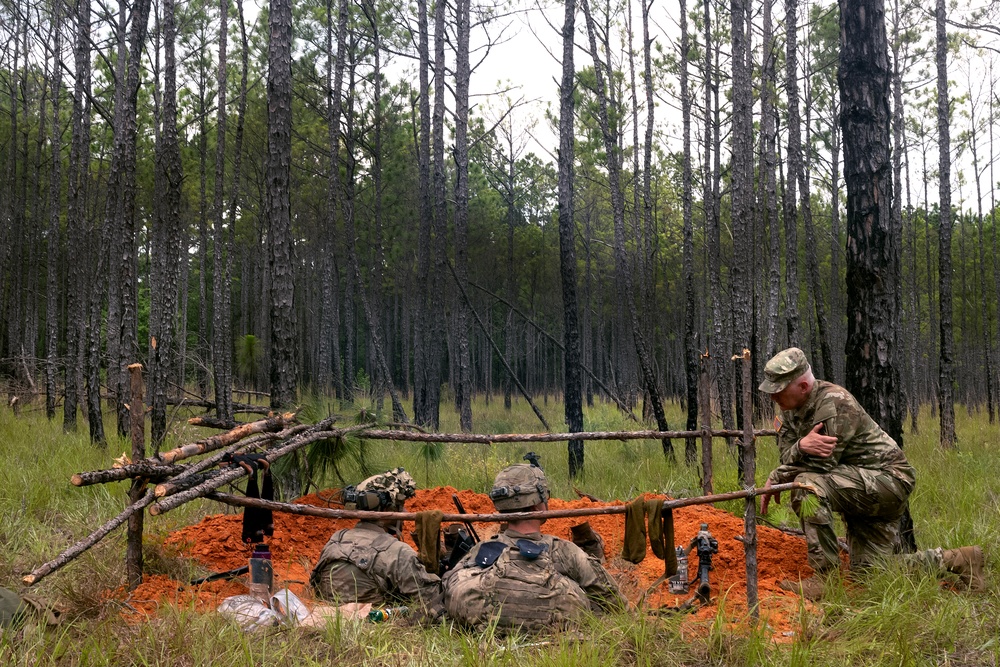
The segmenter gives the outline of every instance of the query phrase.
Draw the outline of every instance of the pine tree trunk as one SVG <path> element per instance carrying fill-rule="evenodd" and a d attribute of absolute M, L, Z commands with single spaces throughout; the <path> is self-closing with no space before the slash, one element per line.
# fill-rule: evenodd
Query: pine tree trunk
<path fill-rule="evenodd" d="M 417 274 L 416 297 L 413 309 L 413 351 L 414 419 L 417 424 L 425 425 L 430 423 L 428 403 L 430 357 L 428 343 L 429 319 L 429 302 L 432 285 L 430 277 L 431 239 L 433 209 L 432 204 L 430 146 L 431 137 L 430 98 L 431 92 L 429 78 L 430 63 L 429 54 L 429 32 L 426 0 L 417 0 L 418 21 L 419 87 L 419 135 L 418 156 L 420 211 L 417 256 Z"/>
<path fill-rule="evenodd" d="M 611 205 L 614 222 L 614 241 L 615 269 L 621 280 L 619 291 L 626 303 L 626 312 L 636 350 L 644 389 L 648 393 L 658 427 L 662 431 L 669 430 L 660 396 L 660 392 L 652 367 L 650 349 L 641 329 L 632 287 L 629 280 L 628 261 L 625 244 L 624 200 L 621 185 L 621 153 L 617 138 L 617 127 L 613 128 L 609 122 L 608 103 L 603 69 L 607 66 L 600 59 L 596 41 L 594 21 L 588 2 L 584 0 L 582 6 L 586 20 L 588 37 L 595 65 L 596 91 L 598 102 L 598 120 L 607 156 L 608 181 L 611 193 Z M 672 443 L 666 438 L 662 440 L 663 454 L 671 460 L 675 459 Z"/>
<path fill-rule="evenodd" d="M 576 0 L 565 0 L 562 33 L 562 68 L 560 89 L 558 176 L 560 272 L 562 295 L 564 334 L 564 371 L 565 415 L 567 426 L 572 433 L 577 428 L 583 429 L 582 390 L 580 367 L 580 342 L 578 318 L 574 206 L 574 127 L 575 107 L 574 90 L 575 80 L 574 45 Z M 568 443 L 568 457 L 569 474 L 572 479 L 582 473 L 585 462 L 584 441 L 571 439 Z M 513 229 L 511 220 L 509 245 L 512 240 Z M 513 201 L 513 180 L 511 180 L 511 205 Z M 513 174 L 513 150 L 510 167 Z M 512 275 L 508 289 L 512 292 Z"/>
<path fill-rule="evenodd" d="M 227 127 L 227 81 L 228 17 L 229 0 L 221 0 L 219 4 L 220 18 L 219 45 L 219 60 L 217 78 L 218 97 L 216 135 L 216 161 L 214 179 L 213 212 L 213 309 L 214 317 L 212 355 L 216 413 L 217 418 L 228 421 L 233 420 L 232 389 L 232 320 L 230 283 L 227 267 L 232 250 L 229 246 L 224 227 L 225 211 L 225 170 Z"/>
<path fill-rule="evenodd" d="M 686 430 L 698 430 L 698 389 L 699 375 L 696 297 L 694 278 L 694 249 L 692 211 L 693 189 L 691 159 L 691 101 L 689 89 L 688 64 L 690 53 L 686 0 L 679 0 L 681 37 L 680 56 L 680 87 L 682 114 L 683 158 L 682 187 L 683 231 L 683 264 L 682 269 L 685 298 L 684 360 L 687 407 Z M 685 442 L 685 461 L 688 466 L 697 465 L 697 440 L 689 437 Z M 648 5 L 644 4 L 644 38 L 646 46 L 647 66 L 649 53 L 648 22 Z M 650 88 L 652 83 L 648 77 L 645 84 Z"/>
<path fill-rule="evenodd" d="M 951 209 L 949 99 L 948 91 L 946 9 L 944 0 L 936 0 L 937 121 L 938 145 L 949 149 L 939 149 L 939 288 L 940 334 L 938 401 L 940 412 L 940 445 L 947 449 L 956 447 L 954 403 L 953 333 L 952 324 L 952 213 Z"/>
<path fill-rule="evenodd" d="M 174 0 L 163 0 L 164 34 L 164 86 L 161 142 L 162 146 L 161 155 L 165 190 L 161 208 L 157 211 L 156 222 L 161 229 L 158 238 L 160 242 L 153 248 L 161 255 L 153 265 L 159 268 L 159 275 L 152 277 L 151 290 L 160 292 L 157 312 L 150 312 L 150 349 L 149 380 L 152 405 L 151 422 L 151 443 L 157 452 L 166 434 L 166 388 L 175 351 L 174 346 L 178 285 L 181 226 L 180 207 L 183 175 L 177 129 L 177 100 L 175 47 L 176 29 Z"/>
<path fill-rule="evenodd" d="M 848 335 L 846 345 L 846 371 L 847 387 L 866 410 L 901 447 L 903 410 L 899 367 L 901 356 L 895 331 L 900 321 L 900 240 L 891 218 L 893 191 L 891 175 L 890 138 L 891 115 L 889 106 L 890 78 L 883 0 L 841 0 L 841 51 L 838 77 L 843 113 L 841 117 L 844 140 L 844 162 L 847 187 L 847 232 Z M 908 511 L 901 521 L 904 550 L 911 551 L 916 547 Z"/>
<path fill-rule="evenodd" d="M 798 302 L 799 296 L 797 222 L 797 186 L 800 180 L 802 154 L 799 115 L 799 97 L 797 57 L 798 53 L 797 40 L 798 26 L 797 22 L 798 0 L 786 0 L 786 57 L 785 61 L 786 75 L 785 84 L 788 113 L 787 177 L 785 187 L 783 211 L 786 241 L 785 265 L 786 269 L 786 316 L 788 344 L 794 346 L 800 345 Z"/>
<path fill-rule="evenodd" d="M 59 2 L 52 7 L 53 43 L 53 67 L 49 83 L 52 102 L 52 122 L 50 139 L 51 165 L 49 193 L 49 221 L 47 238 L 46 285 L 46 365 L 45 369 L 46 415 L 49 420 L 54 419 L 57 398 L 56 391 L 56 380 L 58 360 L 58 264 L 62 249 L 60 225 L 60 215 L 62 184 L 61 166 L 62 162 L 60 112 L 62 41 L 62 8 Z"/>
<path fill-rule="evenodd" d="M 746 60 L 750 42 L 745 31 L 746 0 L 730 0 L 731 19 L 733 94 L 731 159 L 731 223 L 733 239 L 733 262 L 730 271 L 731 308 L 733 319 L 732 356 L 742 359 L 744 349 L 749 349 L 751 344 L 752 310 L 753 297 L 750 261 L 753 250 L 752 215 L 753 177 L 753 149 L 752 132 L 753 116 L 750 71 Z M 744 391 L 736 391 L 736 423 L 745 424 L 744 411 L 752 410 L 752 406 L 743 404 Z M 742 472 L 743 456 L 739 460 Z"/>
<path fill-rule="evenodd" d="M 290 187 L 292 104 L 292 15 L 291 0 L 271 0 L 269 18 L 268 71 L 267 95 L 268 105 L 268 137 L 266 167 L 266 204 L 271 277 L 270 298 L 271 339 L 270 344 L 270 405 L 277 409 L 292 406 L 296 399 L 296 364 L 295 351 L 296 315 L 294 307 L 293 254 L 290 207 Z"/>
<path fill-rule="evenodd" d="M 455 142 L 454 151 L 456 166 L 455 201 L 455 268 L 461 289 L 467 292 L 468 278 L 469 168 L 468 124 L 469 108 L 469 86 L 471 73 L 469 60 L 470 0 L 456 0 L 456 36 L 457 40 L 455 98 Z M 471 376 L 467 306 L 461 299 L 457 305 L 456 320 L 459 376 L 456 388 L 456 399 L 459 404 L 460 422 L 463 431 L 472 431 L 473 423 L 471 400 L 473 390 Z"/>

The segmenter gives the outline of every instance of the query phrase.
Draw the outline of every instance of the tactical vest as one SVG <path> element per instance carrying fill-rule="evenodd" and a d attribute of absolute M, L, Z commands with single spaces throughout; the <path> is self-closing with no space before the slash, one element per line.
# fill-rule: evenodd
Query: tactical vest
<path fill-rule="evenodd" d="M 509 546 L 503 550 L 492 564 L 484 567 L 478 565 L 471 559 L 463 562 L 465 566 L 449 574 L 445 589 L 446 605 L 449 615 L 473 627 L 484 627 L 496 618 L 497 628 L 510 629 L 517 628 L 530 631 L 565 627 L 583 612 L 590 609 L 589 601 L 580 585 L 557 570 L 552 555 L 551 542 L 546 540 L 534 544 L 545 544 L 548 548 L 535 558 L 525 557 L 516 546 Z"/>

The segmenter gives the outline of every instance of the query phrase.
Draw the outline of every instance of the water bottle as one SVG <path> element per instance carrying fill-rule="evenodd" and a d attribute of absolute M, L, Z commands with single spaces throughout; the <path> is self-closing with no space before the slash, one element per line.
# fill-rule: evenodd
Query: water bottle
<path fill-rule="evenodd" d="M 685 550 L 682 546 L 676 546 L 677 568 L 677 576 L 679 581 L 688 582 L 688 559 Z"/>
<path fill-rule="evenodd" d="M 686 594 L 688 591 L 688 559 L 685 550 L 682 546 L 676 546 L 677 570 L 676 574 L 668 578 L 668 585 L 670 592 L 677 594 Z"/>
<path fill-rule="evenodd" d="M 266 544 L 255 544 L 249 563 L 250 582 L 249 586 L 251 595 L 260 599 L 269 606 L 273 585 L 273 571 L 271 554 Z"/>
<path fill-rule="evenodd" d="M 371 622 L 382 622 L 388 620 L 394 619 L 400 616 L 405 616 L 409 611 L 408 607 L 403 606 L 401 607 L 392 607 L 374 608 L 368 613 L 367 620 Z"/>

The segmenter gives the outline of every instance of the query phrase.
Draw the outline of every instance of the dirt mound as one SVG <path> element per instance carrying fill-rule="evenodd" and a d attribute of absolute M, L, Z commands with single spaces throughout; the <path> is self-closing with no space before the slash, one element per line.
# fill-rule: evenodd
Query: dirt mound
<path fill-rule="evenodd" d="M 747 616 L 744 549 L 736 537 L 743 534 L 743 520 L 710 506 L 696 506 L 674 510 L 675 536 L 677 544 L 688 544 L 704 521 L 720 544 L 711 576 L 713 603 L 692 615 L 693 625 L 704 629 L 718 611 L 718 601 L 723 599 L 728 618 L 738 620 Z M 778 638 L 798 627 L 799 597 L 778 588 L 778 581 L 808 577 L 812 572 L 806 564 L 806 546 L 804 540 L 761 525 L 758 529 L 758 571 L 761 614 Z M 288 587 L 305 600 L 309 601 L 308 576 L 329 536 L 337 530 L 352 526 L 355 522 L 274 513 L 275 535 L 268 541 L 273 557 L 275 588 Z M 242 515 L 211 515 L 195 525 L 173 532 L 165 541 L 210 571 L 224 571 L 246 565 L 249 552 L 240 540 Z M 154 614 L 162 603 L 192 605 L 198 611 L 211 611 L 227 596 L 247 592 L 242 580 L 209 583 L 194 587 L 157 575 L 148 577 L 127 601 L 144 615 Z M 608 571 L 620 582 L 623 591 L 634 604 L 651 583 L 663 573 L 664 565 L 649 550 L 644 561 L 636 566 L 619 558 L 624 538 L 624 515 L 596 515 L 588 518 L 593 528 L 604 537 Z M 493 505 L 486 495 L 444 487 L 419 491 L 405 506 L 411 512 L 433 509 L 453 512 L 452 494 L 458 495 L 468 513 L 493 513 Z M 664 584 L 644 601 L 649 609 L 673 606 L 685 600 L 669 593 Z M 550 519 L 543 527 L 543 531 L 570 540 L 570 527 L 581 522 L 582 518 Z M 552 498 L 549 509 L 599 507 L 605 505 L 585 499 L 569 501 Z M 331 506 L 331 491 L 302 497 L 295 502 L 323 507 Z M 481 538 L 495 534 L 499 524 L 475 524 Z M 697 561 L 692 555 L 690 569 L 695 577 Z M 606 505 L 621 505 L 622 501 L 612 501 Z"/>

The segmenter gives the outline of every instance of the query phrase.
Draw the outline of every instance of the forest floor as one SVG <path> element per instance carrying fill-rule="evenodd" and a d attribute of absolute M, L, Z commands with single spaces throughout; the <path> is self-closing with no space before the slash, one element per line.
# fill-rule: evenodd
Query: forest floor
<path fill-rule="evenodd" d="M 146 522 L 146 581 L 132 595 L 124 592 L 124 534 L 121 530 L 34 588 L 32 594 L 62 606 L 68 621 L 50 630 L 32 625 L 0 635 L 0 664 L 116 665 L 125 664 L 174 665 L 446 664 L 837 665 L 996 665 L 1000 656 L 999 588 L 993 580 L 1000 540 L 1000 461 L 996 456 L 998 427 L 960 407 L 958 414 L 959 450 L 938 449 L 936 422 L 925 409 L 918 434 L 905 433 L 905 450 L 919 472 L 911 504 L 920 547 L 982 544 L 988 557 L 988 588 L 978 595 L 959 592 L 926 573 L 906 571 L 894 563 L 829 587 L 825 599 L 814 605 L 775 587 L 780 578 L 807 576 L 803 540 L 760 526 L 762 623 L 751 624 L 746 611 L 742 548 L 733 537 L 742 532 L 742 501 L 676 511 L 676 542 L 689 540 L 700 522 L 707 522 L 721 545 L 713 577 L 713 603 L 688 616 L 655 612 L 681 600 L 662 593 L 648 597 L 643 608 L 588 620 L 578 632 L 536 637 L 467 633 L 449 624 L 426 628 L 336 621 L 318 629 L 294 629 L 249 636 L 214 612 L 220 600 L 246 589 L 239 580 L 193 587 L 183 584 L 194 576 L 246 564 L 239 542 L 240 516 L 211 501 L 196 501 Z M 66 435 L 38 411 L 15 415 L 0 407 L 0 586 L 18 590 L 20 576 L 82 537 L 124 506 L 125 483 L 77 488 L 67 481 L 74 472 L 107 467 L 128 446 L 116 440 L 104 451 L 90 446 L 84 434 Z M 521 459 L 527 447 L 372 442 L 352 449 L 336 468 L 349 484 L 364 474 L 403 464 L 415 476 L 420 490 L 407 509 L 448 508 L 455 488 L 469 511 L 489 510 L 487 491 L 498 468 Z M 643 494 L 699 496 L 698 470 L 665 460 L 659 442 L 588 442 L 585 473 L 574 483 L 580 490 L 615 503 Z M 310 601 L 304 583 L 323 543 L 342 522 L 276 514 L 276 533 L 272 543 L 278 580 Z M 663 567 L 650 553 L 640 566 L 621 561 L 621 515 L 590 519 L 605 539 L 608 568 L 633 603 Z M 507 413 L 499 401 L 474 403 L 477 433 L 536 432 L 539 424 L 523 402 Z M 584 506 L 568 480 L 565 444 L 534 444 L 553 487 L 553 507 Z M 738 489 L 734 459 L 721 439 L 715 445 L 715 491 Z M 586 412 L 587 430 L 630 430 L 638 426 L 601 404 Z M 777 461 L 772 438 L 759 440 L 758 485 Z M 177 420 L 171 439 L 178 443 L 193 441 L 204 433 Z M 571 520 L 551 520 L 543 530 L 567 538 Z M 785 503 L 767 518 L 774 523 L 796 524 Z M 343 485 L 332 470 L 314 481 L 321 490 Z M 457 417 L 442 409 L 442 431 L 458 431 Z M 555 425 L 563 406 L 552 399 L 542 407 Z M 304 501 L 322 505 L 328 494 L 314 490 Z M 672 425 L 683 423 L 678 405 L 667 413 Z M 312 400 L 308 412 L 326 413 L 330 408 Z M 335 406 L 345 415 L 360 406 Z M 674 441 L 681 460 L 684 442 Z M 481 535 L 496 528 L 482 524 Z"/>

